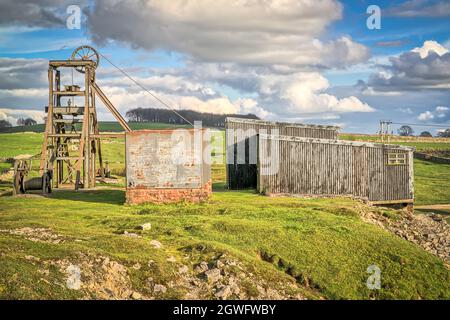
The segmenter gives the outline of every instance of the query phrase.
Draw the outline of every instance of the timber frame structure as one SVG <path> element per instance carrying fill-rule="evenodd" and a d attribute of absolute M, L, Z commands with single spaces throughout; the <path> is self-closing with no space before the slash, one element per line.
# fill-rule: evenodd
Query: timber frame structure
<path fill-rule="evenodd" d="M 84 46 L 77 49 L 70 60 L 57 60 L 49 61 L 48 77 L 49 85 L 49 103 L 46 109 L 47 115 L 40 164 L 40 175 L 50 174 L 54 188 L 70 187 L 87 189 L 95 187 L 96 177 L 105 175 L 101 150 L 101 139 L 105 137 L 122 137 L 124 133 L 112 134 L 100 134 L 96 109 L 96 97 L 98 97 L 121 125 L 125 132 L 132 131 L 127 123 L 96 83 L 95 70 L 98 64 L 98 53 L 92 47 Z M 61 87 L 61 69 L 71 70 L 84 74 L 84 88 L 72 84 Z M 88 48 L 94 51 L 97 56 L 97 61 L 91 60 L 89 56 L 84 56 L 80 59 L 73 59 L 76 52 L 83 48 Z M 81 97 L 84 101 L 81 107 L 71 103 L 71 97 L 73 102 L 75 97 Z M 66 103 L 62 104 L 62 97 L 69 98 Z M 98 163 L 99 169 L 95 170 Z"/>

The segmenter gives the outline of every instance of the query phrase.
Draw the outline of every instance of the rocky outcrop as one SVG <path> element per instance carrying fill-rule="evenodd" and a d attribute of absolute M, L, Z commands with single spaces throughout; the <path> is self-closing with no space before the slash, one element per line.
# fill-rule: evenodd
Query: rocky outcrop
<path fill-rule="evenodd" d="M 443 217 L 437 214 L 422 214 L 414 215 L 406 211 L 400 211 L 393 217 L 384 216 L 375 210 L 368 209 L 361 206 L 360 210 L 362 218 L 366 221 L 380 226 L 398 236 L 416 244 L 432 254 L 442 259 L 445 263 L 450 264 L 450 227 Z"/>

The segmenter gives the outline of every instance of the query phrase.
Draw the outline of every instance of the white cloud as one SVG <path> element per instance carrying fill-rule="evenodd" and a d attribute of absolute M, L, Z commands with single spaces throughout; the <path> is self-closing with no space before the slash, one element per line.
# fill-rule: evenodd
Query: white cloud
<path fill-rule="evenodd" d="M 202 61 L 231 62 L 266 65 L 276 64 L 303 67 L 308 66 L 344 67 L 352 64 L 366 61 L 369 56 L 368 48 L 354 42 L 348 36 L 325 42 L 320 40 L 320 36 L 328 26 L 342 17 L 342 5 L 336 0 L 313 1 L 309 0 L 197 0 L 193 1 L 179 0 L 153 0 L 134 2 L 119 0 L 97 0 L 93 11 L 89 16 L 88 26 L 95 41 L 100 42 L 114 40 L 150 50 L 161 49 L 183 53 Z"/>
<path fill-rule="evenodd" d="M 3 98 L 14 97 L 12 98 L 28 97 L 33 98 L 31 97 L 40 98 L 48 96 L 48 90 L 42 89 L 2 89 L 4 90 L 0 90 L 0 96 Z"/>
<path fill-rule="evenodd" d="M 38 122 L 39 123 L 43 123 L 44 121 L 45 114 L 43 111 L 31 110 L 7 109 L 9 108 L 0 108 L 0 120 L 5 120 L 9 121 L 12 125 L 16 125 L 18 119 L 21 118 L 31 118 Z"/>
<path fill-rule="evenodd" d="M 267 76 L 262 78 L 261 89 L 261 93 L 263 97 L 262 102 L 266 101 L 273 104 L 280 110 L 271 110 L 270 106 L 267 108 L 272 111 L 278 111 L 278 114 L 295 116 L 301 114 L 339 113 L 354 112 L 371 112 L 375 110 L 354 96 L 339 99 L 332 95 L 324 93 L 329 87 L 329 81 L 317 72 L 305 72 L 286 76 Z"/>
<path fill-rule="evenodd" d="M 392 56 L 389 60 L 390 63 L 385 65 L 379 65 L 380 70 L 370 75 L 367 85 L 369 89 L 378 92 L 398 92 L 422 89 L 450 89 L 450 53 L 445 47 L 434 41 L 425 41 L 422 47 L 415 48 L 398 56 Z"/>
<path fill-rule="evenodd" d="M 433 113 L 429 111 L 427 111 L 425 112 L 420 114 L 418 118 L 418 120 L 425 121 L 432 120 L 434 117 Z"/>
<path fill-rule="evenodd" d="M 342 18 L 342 5 L 336 0 L 313 1 L 309 0 L 155 0 L 130 1 L 118 0 L 95 0 L 91 12 L 87 12 L 89 33 L 97 43 L 112 41 L 149 51 L 160 49 L 180 53 L 183 58 L 184 66 L 174 69 L 146 70 L 142 68 L 128 71 L 143 84 L 175 108 L 220 113 L 253 113 L 265 118 L 304 118 L 337 119 L 341 113 L 360 112 L 370 112 L 374 109 L 353 95 L 344 96 L 339 98 L 326 92 L 330 86 L 327 79 L 318 73 L 325 68 L 348 68 L 365 61 L 370 57 L 369 49 L 344 35 L 336 39 L 323 38 L 323 34 L 336 21 Z M 0 81 L 0 98 L 2 102 L 20 105 L 19 97 L 33 97 L 44 99 L 47 94 L 46 61 L 31 59 L 26 61 L 35 64 L 33 72 L 21 66 L 22 61 L 4 61 L 5 69 L 12 62 L 16 63 L 16 70 L 5 70 L 10 74 L 9 81 Z M 122 113 L 134 107 L 162 107 L 153 98 L 121 76 L 104 74 L 104 63 L 97 72 L 98 81 L 112 101 Z M 44 2 L 32 19 L 38 19 L 47 8 Z M 44 22 L 31 20 L 30 26 L 45 26 Z M 230 88 L 240 96 L 224 94 Z M 54 0 L 49 0 L 48 5 L 53 8 Z M 27 23 L 19 19 L 12 24 Z M 107 115 L 104 110 L 100 110 L 102 115 Z"/>
<path fill-rule="evenodd" d="M 427 111 L 422 113 L 418 116 L 418 120 L 423 121 L 431 121 L 441 123 L 445 122 L 449 120 L 450 120 L 450 109 L 449 107 L 441 106 L 437 106 L 434 111 Z"/>
<path fill-rule="evenodd" d="M 449 52 L 448 49 L 443 46 L 437 42 L 435 41 L 425 41 L 422 47 L 417 47 L 410 51 L 413 52 L 419 53 L 419 54 L 422 59 L 424 59 L 428 56 L 430 52 L 434 52 L 441 56 Z"/>

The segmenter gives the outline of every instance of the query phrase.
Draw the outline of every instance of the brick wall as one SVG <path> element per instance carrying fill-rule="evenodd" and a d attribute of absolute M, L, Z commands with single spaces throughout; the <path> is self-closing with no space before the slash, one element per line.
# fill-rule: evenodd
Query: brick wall
<path fill-rule="evenodd" d="M 140 186 L 131 188 L 127 188 L 126 195 L 126 200 L 127 204 L 136 205 L 134 204 L 153 203 L 159 204 L 166 203 L 174 203 L 186 201 L 187 202 L 197 203 L 208 199 L 212 192 L 212 183 L 210 181 L 201 188 L 152 188 Z"/>

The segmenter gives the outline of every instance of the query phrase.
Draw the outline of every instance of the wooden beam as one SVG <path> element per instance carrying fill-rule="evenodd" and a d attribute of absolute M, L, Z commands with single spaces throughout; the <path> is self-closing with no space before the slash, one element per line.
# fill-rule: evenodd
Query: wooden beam
<path fill-rule="evenodd" d="M 47 158 L 48 134 L 53 132 L 52 128 L 53 126 L 52 122 L 53 118 L 53 107 L 54 103 L 53 90 L 53 68 L 48 68 L 49 94 L 49 109 L 47 115 L 46 124 L 45 128 L 44 139 L 41 151 L 40 169 L 40 173 L 41 177 L 44 174 Z"/>
<path fill-rule="evenodd" d="M 55 91 L 54 94 L 60 96 L 84 96 L 85 94 L 85 92 L 83 91 Z"/>
<path fill-rule="evenodd" d="M 116 119 L 126 132 L 130 132 L 131 130 L 127 123 L 107 97 L 98 86 L 95 82 L 93 84 L 92 82 L 92 87 L 105 105 L 114 116 Z"/>
<path fill-rule="evenodd" d="M 401 200 L 391 200 L 373 201 L 369 201 L 370 204 L 375 205 L 383 205 L 400 204 L 409 204 L 414 203 L 414 200 L 412 199 L 405 199 Z"/>
<path fill-rule="evenodd" d="M 95 62 L 91 60 L 52 60 L 48 62 L 50 66 L 55 68 L 62 67 L 82 67 L 80 66 L 89 67 L 93 67 L 95 66 Z"/>
<path fill-rule="evenodd" d="M 89 102 L 90 98 L 89 91 L 91 70 L 88 66 L 85 70 L 85 91 L 84 89 L 85 97 L 85 106 L 84 119 L 86 120 L 85 125 L 83 129 L 85 132 L 85 138 L 84 136 L 85 141 L 84 148 L 85 152 L 84 157 L 84 177 L 83 188 L 86 189 L 90 188 L 90 173 L 91 165 L 90 161 L 91 157 L 90 134 L 90 122 L 91 122 L 89 110 L 90 106 Z"/>
<path fill-rule="evenodd" d="M 125 137 L 125 133 L 100 133 L 92 135 L 91 134 L 91 138 L 99 139 L 116 138 L 121 138 Z"/>

